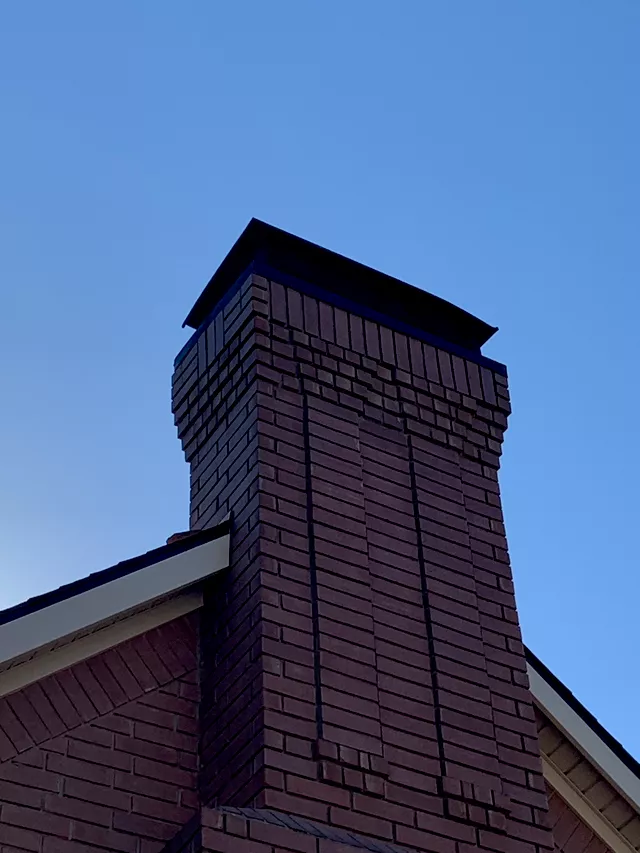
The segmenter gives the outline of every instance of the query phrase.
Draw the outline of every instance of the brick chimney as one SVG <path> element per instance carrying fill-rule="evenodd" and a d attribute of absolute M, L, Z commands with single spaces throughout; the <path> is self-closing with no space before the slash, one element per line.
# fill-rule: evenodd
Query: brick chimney
<path fill-rule="evenodd" d="M 208 810 L 201 843 L 210 850 L 258 853 L 286 850 L 345 853 L 349 850 L 464 852 L 473 846 L 498 853 L 528 853 L 553 846 L 545 821 L 547 805 L 504 530 L 497 476 L 502 440 L 510 409 L 505 367 L 482 356 L 480 347 L 496 330 L 445 301 L 253 219 L 200 296 L 185 323 L 197 330 L 176 360 L 172 407 L 191 474 L 191 528 L 207 528 L 231 512 L 234 524 L 232 569 L 206 591 L 201 631 L 201 802 Z"/>

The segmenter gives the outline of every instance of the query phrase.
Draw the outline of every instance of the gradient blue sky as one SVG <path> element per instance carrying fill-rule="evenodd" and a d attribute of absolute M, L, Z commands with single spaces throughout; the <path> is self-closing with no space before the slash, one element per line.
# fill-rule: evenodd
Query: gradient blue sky
<path fill-rule="evenodd" d="M 501 327 L 484 352 L 509 366 L 514 408 L 501 471 L 504 505 L 524 637 L 527 643 L 630 750 L 640 757 L 638 654 L 638 512 L 640 497 L 638 358 L 640 163 L 640 4 L 635 0 L 536 0 L 532 2 L 389 0 L 264 0 L 218 1 L 3 2 L 0 12 L 0 457 L 0 607 L 154 547 L 187 524 L 188 478 L 170 415 L 169 386 L 173 357 L 187 338 L 180 323 L 218 263 L 253 214 L 434 292 Z"/>

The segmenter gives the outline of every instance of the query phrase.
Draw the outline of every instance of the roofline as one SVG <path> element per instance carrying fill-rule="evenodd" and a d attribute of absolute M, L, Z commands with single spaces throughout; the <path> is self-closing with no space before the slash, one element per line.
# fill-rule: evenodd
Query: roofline
<path fill-rule="evenodd" d="M 542 754 L 542 767 L 545 780 L 555 793 L 564 800 L 571 810 L 606 846 L 613 853 L 637 853 L 636 849 L 622 833 L 579 789 L 566 774 L 559 770 L 556 766 L 547 756 Z"/>
<path fill-rule="evenodd" d="M 263 267 L 320 287 L 337 295 L 408 324 L 479 355 L 481 347 L 498 329 L 449 302 L 403 281 L 254 218 L 253 218 L 236 241 L 196 301 L 183 324 L 196 329 L 206 320 L 225 293 L 251 268 L 257 273 Z"/>
<path fill-rule="evenodd" d="M 230 530 L 230 518 L 228 517 L 217 526 L 200 531 L 195 531 L 189 536 L 147 552 L 52 590 L 0 611 L 0 627 L 6 624 L 70 598 L 118 579 L 152 565 L 178 555 L 228 534 Z"/>
<path fill-rule="evenodd" d="M 535 702 L 554 723 L 599 770 L 630 803 L 636 810 L 640 810 L 640 763 L 599 722 L 574 695 L 542 662 L 535 654 L 525 647 L 525 651 L 531 692 Z"/>
<path fill-rule="evenodd" d="M 4 612 L 11 615 L 0 626 L 0 665 L 6 670 L 33 658 L 36 654 L 54 649 L 71 639 L 95 630 L 193 587 L 206 578 L 228 567 L 230 560 L 230 526 L 228 520 L 215 528 L 148 553 L 37 598 Z"/>
<path fill-rule="evenodd" d="M 121 644 L 131 639 L 198 610 L 203 604 L 202 589 L 195 588 L 173 595 L 168 599 L 152 605 L 80 635 L 41 653 L 37 653 L 0 671 L 0 697 L 16 692 L 33 683 Z"/>

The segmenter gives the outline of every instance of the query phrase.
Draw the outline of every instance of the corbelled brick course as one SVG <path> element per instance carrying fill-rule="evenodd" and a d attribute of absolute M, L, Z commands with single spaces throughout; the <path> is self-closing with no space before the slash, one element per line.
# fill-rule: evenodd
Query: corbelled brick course
<path fill-rule="evenodd" d="M 510 407 L 504 370 L 479 356 L 465 357 L 338 306 L 332 296 L 313 295 L 252 274 L 226 297 L 176 364 L 172 405 L 191 472 L 191 523 L 194 528 L 210 526 L 231 511 L 235 523 L 232 569 L 205 597 L 202 646 L 201 789 L 204 805 L 290 815 L 370 840 L 371 848 L 461 852 L 475 846 L 500 853 L 528 853 L 553 847 L 545 822 L 547 805 L 496 479 L 502 440 Z M 228 841 L 227 817 L 201 844 L 211 850 L 342 849 L 346 841 L 300 841 L 301 847 L 287 847 L 284 840 Z"/>

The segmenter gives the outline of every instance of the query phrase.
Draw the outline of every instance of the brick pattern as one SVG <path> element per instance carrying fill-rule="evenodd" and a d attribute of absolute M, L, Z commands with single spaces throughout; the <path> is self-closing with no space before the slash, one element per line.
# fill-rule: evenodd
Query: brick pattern
<path fill-rule="evenodd" d="M 270 810 L 252 809 L 221 808 L 217 810 L 203 809 L 201 841 L 203 849 L 215 853 L 230 851 L 237 853 L 318 853 L 355 853 L 359 850 L 374 853 L 407 853 L 406 848 L 362 836 L 328 825 Z"/>
<path fill-rule="evenodd" d="M 162 853 L 201 853 L 202 849 L 202 827 L 201 823 L 202 811 L 198 810 L 181 828 L 162 849 Z"/>
<path fill-rule="evenodd" d="M 155 629 L 0 700 L 0 722 L 4 747 L 0 764 L 0 852 L 22 850 L 37 853 L 86 853 L 90 850 L 156 853 L 197 810 L 197 715 L 199 699 L 199 677 L 197 655 L 197 620 L 191 615 Z"/>
<path fill-rule="evenodd" d="M 260 660 L 262 639 L 259 539 L 259 454 L 264 441 L 258 429 L 256 344 L 260 341 L 261 320 L 268 309 L 249 281 L 230 299 L 175 370 L 173 385 L 173 402 L 178 431 L 191 467 L 191 526 L 203 529 L 233 512 L 234 530 L 230 570 L 205 589 L 201 641 L 202 671 L 201 741 L 202 763 L 201 789 L 203 801 L 246 802 L 259 791 L 261 781 L 251 768 L 262 749 L 262 667 Z"/>
<path fill-rule="evenodd" d="M 609 849 L 580 819 L 562 799 L 558 794 L 548 788 L 549 806 L 549 824 L 553 833 L 555 850 L 561 853 L 612 853 Z"/>
<path fill-rule="evenodd" d="M 236 523 L 232 570 L 207 598 L 203 644 L 203 704 L 202 789 L 204 803 L 278 811 L 407 848 L 450 851 L 470 845 L 502 853 L 528 853 L 553 846 L 545 823 L 547 803 L 515 604 L 497 480 L 501 444 L 510 404 L 504 375 L 277 283 L 251 276 L 227 301 L 209 325 L 176 368 L 173 411 L 191 470 L 192 526 L 207 526 L 232 510 Z"/>
<path fill-rule="evenodd" d="M 217 809 L 205 808 L 178 833 L 164 849 L 162 853 L 199 853 L 204 850 L 214 853 L 244 853 L 327 853 L 354 853 L 358 850 L 376 853 L 407 853 L 409 848 L 363 836 L 326 824 L 272 810 L 248 808 L 221 807 Z M 580 820 L 558 795 L 548 788 L 549 806 L 549 825 L 553 827 L 555 837 L 554 849 L 562 853 L 610 853 L 609 849 Z M 432 849 L 428 844 L 423 849 Z"/>

